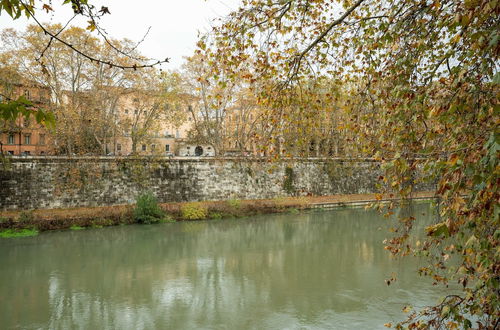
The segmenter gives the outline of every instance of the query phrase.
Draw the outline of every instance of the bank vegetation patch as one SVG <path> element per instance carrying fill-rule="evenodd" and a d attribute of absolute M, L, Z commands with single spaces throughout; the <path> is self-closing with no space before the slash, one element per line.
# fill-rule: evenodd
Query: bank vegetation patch
<path fill-rule="evenodd" d="M 208 213 L 208 209 L 201 203 L 195 202 L 191 202 L 193 203 L 188 203 L 181 206 L 181 213 L 182 219 L 189 220 L 199 220 L 207 218 Z"/>

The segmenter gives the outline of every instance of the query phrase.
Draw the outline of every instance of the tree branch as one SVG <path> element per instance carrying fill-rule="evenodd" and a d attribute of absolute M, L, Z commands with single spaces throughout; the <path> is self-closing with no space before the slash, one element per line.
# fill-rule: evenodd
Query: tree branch
<path fill-rule="evenodd" d="M 301 52 L 295 56 L 293 60 L 292 59 L 292 64 L 289 71 L 290 74 L 286 83 L 287 84 L 293 77 L 297 75 L 300 69 L 301 63 L 306 54 L 310 52 L 319 42 L 323 40 L 328 33 L 336 26 L 342 23 L 356 8 L 362 4 L 366 0 L 358 0 L 355 4 L 348 9 L 342 16 L 331 23 L 328 26 L 310 45 Z"/>
<path fill-rule="evenodd" d="M 147 64 L 120 65 L 112 62 L 99 59 L 92 56 L 80 50 L 71 44 L 67 42 L 58 36 L 62 30 L 56 33 L 53 33 L 47 30 L 37 19 L 34 14 L 32 9 L 22 1 L 19 3 L 21 3 L 29 15 L 43 31 L 46 35 L 50 36 L 49 44 L 46 48 L 51 44 L 52 40 L 56 40 L 69 48 L 78 54 L 91 61 L 92 62 L 99 63 L 113 67 L 124 69 L 131 69 L 135 70 L 145 68 L 150 68 L 154 67 L 163 63 L 168 63 L 170 59 L 166 58 L 167 59 L 161 61 L 159 60 L 153 63 Z M 128 54 L 127 57 L 131 58 Z M 47 50 L 45 48 L 44 52 Z"/>

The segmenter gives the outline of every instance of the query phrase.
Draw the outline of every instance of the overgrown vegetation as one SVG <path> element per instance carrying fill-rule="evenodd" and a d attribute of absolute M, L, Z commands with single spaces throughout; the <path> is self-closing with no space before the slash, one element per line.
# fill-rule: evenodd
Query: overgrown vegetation
<path fill-rule="evenodd" d="M 160 207 L 155 196 L 150 192 L 144 192 L 138 196 L 135 209 L 134 210 L 134 218 L 138 223 L 147 224 L 158 223 L 165 217 L 165 213 Z"/>
<path fill-rule="evenodd" d="M 293 195 L 295 193 L 294 182 L 295 176 L 293 170 L 294 169 L 290 167 L 286 167 L 285 170 L 285 174 L 283 184 L 283 188 L 289 195 Z"/>
<path fill-rule="evenodd" d="M 208 218 L 210 219 L 219 220 L 223 218 L 223 214 L 219 212 L 211 212 L 208 214 Z"/>
<path fill-rule="evenodd" d="M 386 241 L 386 249 L 397 256 L 421 255 L 427 264 L 417 271 L 445 287 L 452 281 L 461 284 L 462 292 L 447 295 L 441 303 L 409 312 L 407 320 L 395 325 L 398 329 L 461 328 L 498 329 L 500 324 L 500 233 L 499 200 L 500 164 L 499 104 L 500 2 L 493 0 L 420 0 L 276 1 L 245 1 L 209 33 L 199 40 L 197 54 L 206 58 L 206 63 L 215 63 L 211 76 L 220 77 L 213 85 L 234 83 L 228 77 L 246 81 L 254 90 L 259 106 L 267 109 L 266 115 L 273 133 L 269 142 L 278 157 L 295 147 L 298 155 L 320 149 L 324 140 L 341 138 L 341 145 L 346 155 L 371 158 L 384 163 L 385 174 L 380 176 L 380 186 L 402 198 L 409 198 L 420 179 L 436 183 L 435 196 L 441 199 L 439 219 L 427 229 L 427 236 L 416 244 L 409 239 L 415 229 L 413 217 L 402 217 L 395 229 L 397 236 Z M 423 178 L 416 178 L 413 174 L 417 168 L 423 169 Z M 312 142 L 316 132 L 326 132 L 326 136 Z M 325 121 L 333 122 L 338 130 L 330 131 Z M 334 147 L 326 153 L 333 156 L 337 153 Z"/>
<path fill-rule="evenodd" d="M 241 200 L 235 199 L 231 199 L 227 201 L 228 205 L 233 208 L 237 209 L 241 207 Z"/>
<path fill-rule="evenodd" d="M 345 195 L 322 197 L 281 197 L 269 200 L 242 200 L 187 203 L 171 203 L 156 205 L 163 210 L 162 218 L 154 217 L 154 221 L 158 223 L 167 223 L 186 220 L 233 219 L 265 214 L 289 212 L 294 215 L 301 210 L 307 208 L 311 203 L 353 201 L 374 200 L 375 194 L 367 194 L 363 195 Z M 16 231 L 26 229 L 30 230 L 34 228 L 39 232 L 64 229 L 77 230 L 84 228 L 98 228 L 109 226 L 131 224 L 138 223 L 134 215 L 136 207 L 122 205 L 117 206 L 90 208 L 39 210 L 29 212 L 32 222 L 21 222 L 17 220 L 23 212 L 8 212 L 2 213 L 0 224 L 0 230 L 11 230 Z M 190 210 L 189 214 L 198 214 L 195 219 L 186 219 L 187 214 L 183 214 L 182 210 Z M 430 195 L 420 194 L 421 197 Z M 205 217 L 199 217 L 204 213 Z"/>
<path fill-rule="evenodd" d="M 192 203 L 188 203 L 182 206 L 181 209 L 181 213 L 182 219 L 189 220 L 199 220 L 207 218 L 208 212 L 207 208 L 201 203 L 193 202 Z"/>
<path fill-rule="evenodd" d="M 33 215 L 32 211 L 22 211 L 19 216 L 18 221 L 21 223 L 31 223 L 33 220 Z"/>
<path fill-rule="evenodd" d="M 166 214 L 159 222 L 160 223 L 173 223 L 177 221 L 170 215 Z"/>
<path fill-rule="evenodd" d="M 39 233 L 38 230 L 32 228 L 30 229 L 8 229 L 0 231 L 0 237 L 3 238 L 11 238 L 28 237 L 35 236 Z"/>

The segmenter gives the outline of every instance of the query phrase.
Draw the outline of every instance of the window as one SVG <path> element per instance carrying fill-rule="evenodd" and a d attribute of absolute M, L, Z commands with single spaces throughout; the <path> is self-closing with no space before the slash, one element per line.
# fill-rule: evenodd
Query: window
<path fill-rule="evenodd" d="M 156 145 L 154 144 L 151 145 L 151 149 L 153 152 L 156 148 Z"/>
<path fill-rule="evenodd" d="M 121 151 L 121 144 L 117 144 L 117 151 Z"/>
<path fill-rule="evenodd" d="M 138 114 L 138 110 L 136 108 L 134 111 L 135 116 L 136 115 Z"/>
<path fill-rule="evenodd" d="M 9 134 L 8 139 L 8 140 L 7 144 L 15 144 L 15 138 L 13 134 Z"/>
<path fill-rule="evenodd" d="M 30 91 L 26 89 L 25 91 L 24 89 L 24 96 L 28 99 L 30 99 Z"/>
<path fill-rule="evenodd" d="M 168 152 L 170 151 L 170 146 L 171 145 L 167 144 L 165 146 L 165 151 Z"/>
<path fill-rule="evenodd" d="M 9 156 L 10 155 L 14 155 L 14 151 L 8 151 Z"/>
<path fill-rule="evenodd" d="M 39 139 L 39 144 L 41 145 L 45 145 L 45 134 L 40 134 Z"/>
<path fill-rule="evenodd" d="M 40 155 L 44 155 L 45 153 L 46 152 L 42 151 L 41 150 Z"/>
<path fill-rule="evenodd" d="M 142 151 L 146 151 L 147 149 L 146 145 L 144 143 L 142 146 Z"/>
<path fill-rule="evenodd" d="M 30 151 L 25 151 L 24 150 L 23 155 L 27 155 L 25 156 L 30 155 Z"/>
<path fill-rule="evenodd" d="M 190 111 L 190 113 L 193 109 L 191 105 L 188 106 L 188 111 Z"/>
<path fill-rule="evenodd" d="M 25 127 L 29 127 L 30 125 L 30 120 L 29 118 L 25 119 L 27 118 L 23 119 L 23 126 Z"/>
<path fill-rule="evenodd" d="M 127 110 L 126 108 L 124 112 L 126 113 L 124 114 L 126 114 L 130 113 L 129 112 L 128 108 Z"/>
<path fill-rule="evenodd" d="M 176 138 L 180 138 L 180 133 L 178 129 L 176 131 Z"/>
<path fill-rule="evenodd" d="M 25 134 L 24 137 L 24 144 L 28 145 L 31 144 L 31 134 Z"/>

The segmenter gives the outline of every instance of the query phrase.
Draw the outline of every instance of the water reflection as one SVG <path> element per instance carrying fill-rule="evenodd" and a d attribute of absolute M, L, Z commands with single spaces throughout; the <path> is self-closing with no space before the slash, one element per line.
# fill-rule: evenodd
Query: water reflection
<path fill-rule="evenodd" d="M 0 257 L 2 261 L 0 272 L 0 320 L 4 327 L 65 329 L 77 328 L 118 329 L 145 329 L 162 328 L 183 329 L 344 328 L 383 328 L 383 323 L 402 318 L 401 308 L 404 303 L 423 305 L 434 302 L 438 295 L 429 284 L 414 273 L 419 260 L 393 260 L 383 248 L 382 240 L 386 237 L 389 221 L 372 212 L 356 209 L 293 215 L 275 215 L 235 221 L 193 222 L 148 226 L 131 226 L 73 232 L 48 233 L 35 238 L 0 241 Z M 420 226 L 431 220 L 429 206 L 419 204 L 412 212 L 418 216 Z M 395 270 L 398 274 L 399 281 L 388 288 L 383 281 Z"/>

